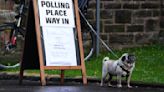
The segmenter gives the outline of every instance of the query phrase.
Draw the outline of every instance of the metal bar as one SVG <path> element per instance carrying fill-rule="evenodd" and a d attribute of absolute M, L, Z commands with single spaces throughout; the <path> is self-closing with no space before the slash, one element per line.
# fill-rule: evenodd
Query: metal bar
<path fill-rule="evenodd" d="M 100 0 L 96 0 L 96 24 L 97 34 L 99 37 L 100 33 Z M 99 40 L 99 39 L 96 35 L 96 56 L 98 56 L 100 51 Z"/>

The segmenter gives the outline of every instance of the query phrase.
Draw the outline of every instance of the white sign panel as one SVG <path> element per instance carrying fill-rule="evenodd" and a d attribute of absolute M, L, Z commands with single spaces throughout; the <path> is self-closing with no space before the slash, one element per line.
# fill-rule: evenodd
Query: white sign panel
<path fill-rule="evenodd" d="M 67 28 L 67 30 L 64 28 L 45 27 L 43 27 L 43 35 L 45 47 L 46 61 L 46 66 L 77 66 L 77 60 L 76 55 L 75 42 L 74 37 L 73 28 Z"/>
<path fill-rule="evenodd" d="M 75 27 L 74 18 L 74 11 L 73 4 L 72 0 L 38 0 L 39 9 L 40 21 L 40 25 L 43 26 L 51 26 L 55 27 L 53 26 L 66 27 Z"/>

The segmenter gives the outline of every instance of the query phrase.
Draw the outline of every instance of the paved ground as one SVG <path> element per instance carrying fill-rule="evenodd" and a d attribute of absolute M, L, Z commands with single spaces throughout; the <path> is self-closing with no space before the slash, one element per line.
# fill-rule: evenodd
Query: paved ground
<path fill-rule="evenodd" d="M 84 85 L 80 82 L 67 82 L 63 85 L 59 84 L 59 82 L 53 81 L 49 81 L 46 86 L 40 86 L 40 81 L 34 81 L 28 80 L 24 80 L 22 85 L 20 85 L 18 84 L 18 80 L 0 80 L 0 92 L 164 92 L 164 88 L 152 87 L 154 88 L 150 87 L 134 86 L 135 87 L 131 88 L 130 89 L 124 86 L 123 88 L 110 87 L 104 86 L 105 87 L 100 87 L 98 83 L 88 83 L 88 85 Z"/>
<path fill-rule="evenodd" d="M 18 75 L 9 75 L 4 73 L 0 73 L 0 92 L 164 92 L 164 85 L 153 84 L 135 83 L 131 83 L 133 87 L 134 88 L 127 88 L 124 83 L 123 86 L 123 88 L 109 87 L 106 86 L 102 87 L 99 86 L 100 81 L 98 80 L 92 79 L 88 79 L 88 83 L 87 85 L 83 85 L 81 81 L 83 80 L 75 78 L 71 79 L 65 79 L 65 81 L 64 85 L 61 85 L 60 83 L 60 79 L 58 78 L 51 78 L 47 79 L 47 85 L 45 86 L 41 86 L 40 79 L 40 77 L 36 76 L 37 77 L 31 76 L 25 76 L 24 80 L 22 85 L 19 85 L 18 80 Z"/>

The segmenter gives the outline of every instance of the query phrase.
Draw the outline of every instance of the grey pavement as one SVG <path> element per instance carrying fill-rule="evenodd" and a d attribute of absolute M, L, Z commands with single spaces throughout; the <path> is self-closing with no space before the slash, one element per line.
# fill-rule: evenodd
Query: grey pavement
<path fill-rule="evenodd" d="M 164 88 L 159 88 L 143 87 L 137 87 L 129 88 L 125 87 L 121 88 L 111 87 L 106 87 L 108 86 L 101 87 L 97 84 L 89 83 L 88 85 L 84 85 L 81 83 L 67 83 L 63 85 L 58 84 L 51 82 L 53 83 L 47 83 L 47 85 L 45 86 L 40 86 L 40 81 L 34 81 L 28 80 L 24 80 L 22 85 L 20 85 L 18 84 L 18 80 L 0 80 L 0 92 L 164 92 Z"/>
<path fill-rule="evenodd" d="M 0 92 L 164 92 L 164 86 L 162 85 L 157 85 L 151 84 L 153 85 L 141 83 L 132 83 L 133 88 L 127 88 L 124 83 L 123 86 L 123 88 L 112 87 L 104 86 L 103 87 L 99 86 L 100 82 L 99 80 L 95 79 L 88 79 L 88 84 L 83 86 L 81 78 L 80 79 L 76 78 L 66 78 L 64 84 L 60 84 L 60 78 L 51 78 L 47 79 L 47 85 L 45 86 L 41 86 L 40 79 L 40 77 L 29 76 L 27 77 L 26 75 L 23 81 L 22 85 L 19 85 L 18 81 L 19 83 L 18 75 L 11 75 L 1 74 L 0 77 Z"/>

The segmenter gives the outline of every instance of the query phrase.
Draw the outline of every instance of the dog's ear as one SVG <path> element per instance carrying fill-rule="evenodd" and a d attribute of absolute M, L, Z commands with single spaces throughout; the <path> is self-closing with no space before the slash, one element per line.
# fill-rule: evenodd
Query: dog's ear
<path fill-rule="evenodd" d="M 120 59 L 123 61 L 127 60 L 126 59 L 126 56 L 124 56 Z"/>
<path fill-rule="evenodd" d="M 105 57 L 103 60 L 103 62 L 110 60 L 109 59 L 109 57 Z"/>

